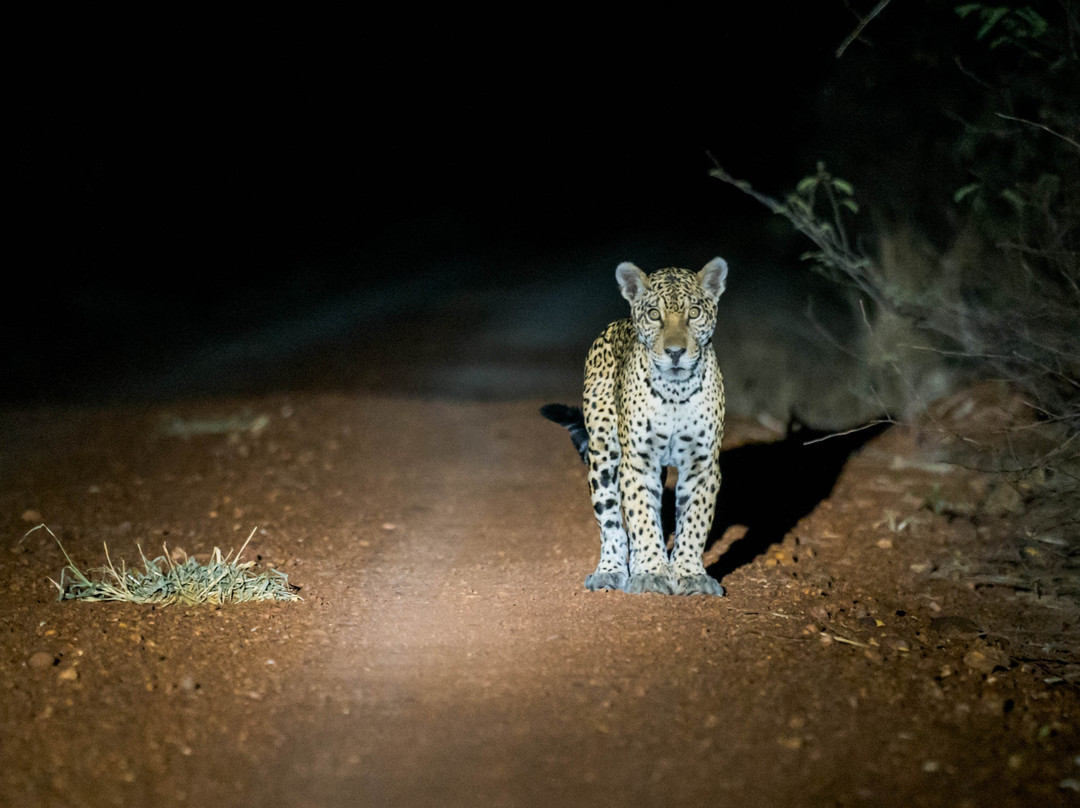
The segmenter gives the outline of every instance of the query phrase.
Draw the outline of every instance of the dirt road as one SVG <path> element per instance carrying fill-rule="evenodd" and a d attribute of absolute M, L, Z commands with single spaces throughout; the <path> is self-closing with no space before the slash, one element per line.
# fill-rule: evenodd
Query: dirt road
<path fill-rule="evenodd" d="M 537 401 L 479 404 L 319 395 L 184 404 L 164 410 L 7 411 L 0 462 L 6 596 L 0 610 L 0 729 L 4 804 L 25 806 L 337 805 L 1076 805 L 1080 766 L 1076 601 L 1049 563 L 1056 536 L 1024 534 L 1029 505 L 993 517 L 984 507 L 995 481 L 928 461 L 908 430 L 894 429 L 869 442 L 844 467 L 830 496 L 784 534 L 748 511 L 709 552 L 730 595 L 721 599 L 589 593 L 581 585 L 599 553 L 582 469 L 564 432 L 536 416 Z M 304 597 L 302 603 L 195 608 L 54 602 L 63 554 L 44 530 L 22 536 L 39 521 L 47 523 L 82 568 L 113 560 L 180 549 L 195 554 L 237 547 L 258 527 L 244 556 L 285 571 Z M 755 423 L 730 423 L 728 448 L 771 437 Z M 801 476 L 776 469 L 758 481 L 780 501 Z M 771 464 L 828 474 L 812 455 L 775 455 Z M 992 574 L 1015 573 L 1011 586 L 992 582 Z M 1041 591 L 1025 591 L 1020 580 L 1040 581 Z"/>

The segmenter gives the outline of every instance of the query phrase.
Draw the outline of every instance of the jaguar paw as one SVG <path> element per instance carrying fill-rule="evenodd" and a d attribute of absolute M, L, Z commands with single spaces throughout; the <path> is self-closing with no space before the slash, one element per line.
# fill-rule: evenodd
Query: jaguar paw
<path fill-rule="evenodd" d="M 585 587 L 592 591 L 596 591 L 608 589 L 613 590 L 623 590 L 627 583 L 627 574 L 624 572 L 594 572 L 585 578 Z"/>
<path fill-rule="evenodd" d="M 676 583 L 678 593 L 686 595 L 700 594 L 721 597 L 725 595 L 725 588 L 718 582 L 706 573 L 678 577 Z"/>

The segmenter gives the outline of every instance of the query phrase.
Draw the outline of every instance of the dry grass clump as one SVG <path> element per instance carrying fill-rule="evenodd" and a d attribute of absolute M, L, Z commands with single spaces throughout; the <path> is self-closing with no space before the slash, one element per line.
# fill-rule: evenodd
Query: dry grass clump
<path fill-rule="evenodd" d="M 164 545 L 165 554 L 149 560 L 139 547 L 143 570 L 129 569 L 122 559 L 118 565 L 113 562 L 105 545 L 106 565 L 83 572 L 75 565 L 59 540 L 46 525 L 38 525 L 55 538 L 68 563 L 62 570 L 59 581 L 49 579 L 59 592 L 58 600 L 111 601 L 161 605 L 176 604 L 190 605 L 206 603 L 219 604 L 261 601 L 295 601 L 301 599 L 285 574 L 271 568 L 258 574 L 252 571 L 255 561 L 240 562 L 241 555 L 253 535 L 253 531 L 235 556 L 231 551 L 223 557 L 219 548 L 215 548 L 208 562 L 203 564 L 184 554 L 184 561 L 176 563 Z"/>

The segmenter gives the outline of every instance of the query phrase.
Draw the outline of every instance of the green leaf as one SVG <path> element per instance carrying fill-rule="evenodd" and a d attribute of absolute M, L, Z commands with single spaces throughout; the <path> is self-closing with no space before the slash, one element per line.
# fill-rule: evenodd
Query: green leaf
<path fill-rule="evenodd" d="M 855 214 L 859 213 L 859 206 L 854 200 L 850 199 L 843 199 L 839 201 L 839 204 L 846 208 Z"/>
<path fill-rule="evenodd" d="M 1015 191 L 1011 189 L 1006 189 L 1000 193 L 1000 197 L 1010 204 L 1017 213 L 1022 213 L 1024 206 L 1024 202 L 1021 196 Z"/>
<path fill-rule="evenodd" d="M 984 11 L 982 15 L 985 21 L 976 36 L 977 39 L 983 39 L 988 32 L 1005 16 L 1008 14 L 1010 9 L 1006 7 L 999 7 Z"/>
<path fill-rule="evenodd" d="M 965 198 L 981 188 L 981 183 L 971 183 L 956 190 L 953 195 L 953 203 L 959 203 Z"/>
<path fill-rule="evenodd" d="M 854 196 L 854 191 L 853 186 L 845 180 L 838 178 L 833 178 L 832 183 L 833 187 L 840 192 L 849 196 Z"/>
<path fill-rule="evenodd" d="M 804 194 L 809 190 L 814 189 L 818 183 L 818 177 L 811 175 L 803 178 L 798 184 L 796 188 L 796 193 Z"/>
<path fill-rule="evenodd" d="M 1048 23 L 1045 19 L 1029 6 L 1025 6 L 1015 11 L 1016 16 L 1020 17 L 1030 27 L 1025 35 L 1037 38 L 1045 34 L 1049 27 Z"/>

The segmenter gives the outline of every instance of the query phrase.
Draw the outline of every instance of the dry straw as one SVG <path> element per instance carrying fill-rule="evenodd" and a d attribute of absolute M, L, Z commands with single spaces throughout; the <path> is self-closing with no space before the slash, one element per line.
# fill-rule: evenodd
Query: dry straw
<path fill-rule="evenodd" d="M 56 540 L 68 563 L 61 571 L 59 582 L 49 579 L 59 592 L 58 600 L 114 601 L 163 605 L 174 604 L 190 605 L 203 603 L 220 604 L 271 600 L 278 601 L 300 601 L 296 588 L 288 584 L 287 575 L 272 569 L 256 574 L 252 571 L 255 561 L 240 562 L 241 555 L 255 532 L 255 528 L 235 556 L 230 552 L 223 557 L 219 548 L 215 548 L 208 562 L 203 564 L 185 554 L 182 564 L 173 560 L 164 544 L 165 555 L 149 560 L 139 547 L 143 570 L 128 569 L 124 561 L 114 564 L 105 545 L 106 566 L 89 569 L 85 573 L 74 564 L 57 537 L 45 524 L 32 529 L 43 528 Z"/>

